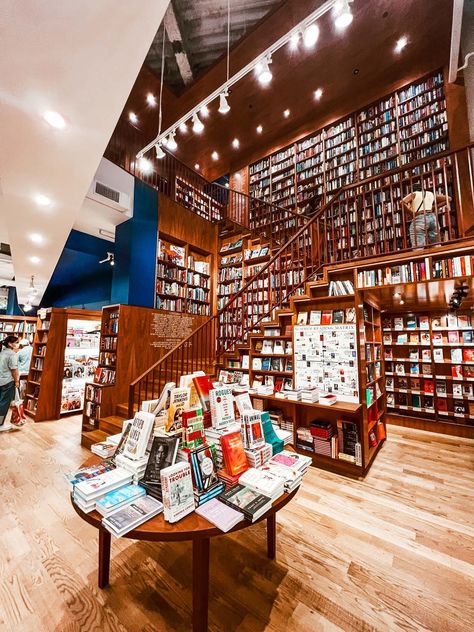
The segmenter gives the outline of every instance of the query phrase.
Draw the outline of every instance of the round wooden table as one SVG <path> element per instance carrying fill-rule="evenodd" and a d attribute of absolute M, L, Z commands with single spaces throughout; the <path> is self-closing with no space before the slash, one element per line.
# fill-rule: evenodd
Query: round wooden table
<path fill-rule="evenodd" d="M 129 539 L 162 542 L 185 541 L 192 541 L 193 589 L 193 607 L 192 624 L 194 632 L 207 632 L 208 618 L 209 569 L 210 540 L 212 537 L 221 536 L 226 534 L 203 518 L 193 512 L 176 523 L 167 523 L 162 513 L 121 537 Z M 72 500 L 72 494 L 71 499 L 74 508 L 80 517 L 99 530 L 98 575 L 98 586 L 104 589 L 109 583 L 111 533 L 101 526 L 102 515 L 95 511 L 88 513 L 83 512 Z M 284 494 L 273 503 L 272 508 L 256 521 L 252 523 L 244 519 L 227 533 L 232 533 L 249 527 L 263 520 L 267 520 L 267 554 L 270 559 L 275 559 L 276 553 L 276 513 L 288 503 L 296 493 L 297 489 L 288 494 Z M 100 457 L 95 456 L 88 459 L 81 467 L 86 467 L 96 464 L 101 461 Z"/>

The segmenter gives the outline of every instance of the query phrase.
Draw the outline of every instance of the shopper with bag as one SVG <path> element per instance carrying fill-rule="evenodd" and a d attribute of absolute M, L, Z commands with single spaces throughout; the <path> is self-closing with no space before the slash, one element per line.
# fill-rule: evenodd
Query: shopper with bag
<path fill-rule="evenodd" d="M 0 427 L 4 425 L 5 420 L 11 404 L 15 397 L 15 389 L 19 389 L 18 355 L 17 357 L 18 337 L 9 334 L 0 344 L 1 348 L 0 357 Z"/>

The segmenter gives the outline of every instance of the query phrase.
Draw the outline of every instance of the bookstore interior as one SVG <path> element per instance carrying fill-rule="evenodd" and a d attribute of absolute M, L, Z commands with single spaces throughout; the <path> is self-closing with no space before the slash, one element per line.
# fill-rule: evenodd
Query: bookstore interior
<path fill-rule="evenodd" d="M 0 18 L 5 50 L 0 62 L 2 85 L 0 317 L 0 454 L 1 458 L 0 629 L 19 631 L 90 630 L 218 630 L 472 631 L 474 627 L 474 167 L 474 2 L 470 0 L 208 0 L 147 0 L 139 5 L 104 0 L 84 5 L 14 3 Z"/>

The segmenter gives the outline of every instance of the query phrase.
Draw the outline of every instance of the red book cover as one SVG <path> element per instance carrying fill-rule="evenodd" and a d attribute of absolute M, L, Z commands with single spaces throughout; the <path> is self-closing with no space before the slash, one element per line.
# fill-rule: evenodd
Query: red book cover
<path fill-rule="evenodd" d="M 468 365 L 464 367 L 464 377 L 469 378 L 474 378 L 474 366 L 470 366 Z"/>
<path fill-rule="evenodd" d="M 463 349 L 463 358 L 464 362 L 474 362 L 474 348 L 472 349 L 465 349 L 467 348 Z"/>
<path fill-rule="evenodd" d="M 202 406 L 203 412 L 210 412 L 209 392 L 213 389 L 212 379 L 206 375 L 204 376 L 193 377 L 193 382 L 199 397 Z"/>
<path fill-rule="evenodd" d="M 248 469 L 248 464 L 240 432 L 239 431 L 228 433 L 223 435 L 220 439 L 223 455 L 226 470 L 233 476 L 239 475 Z"/>
<path fill-rule="evenodd" d="M 443 411 L 443 412 L 447 411 L 447 399 L 438 398 L 437 403 L 437 407 L 439 411 Z"/>
<path fill-rule="evenodd" d="M 182 413 L 182 424 L 183 428 L 188 426 L 188 421 L 193 419 L 195 418 L 198 411 L 197 409 L 187 410 L 189 411 L 183 410 Z"/>
<path fill-rule="evenodd" d="M 322 314 L 321 324 L 324 325 L 328 325 L 332 324 L 332 311 L 323 311 Z"/>
<path fill-rule="evenodd" d="M 424 382 L 424 393 L 431 394 L 435 393 L 434 392 L 434 384 L 433 380 L 425 379 Z"/>
<path fill-rule="evenodd" d="M 457 378 L 463 378 L 463 369 L 462 365 L 454 365 L 451 367 L 452 377 Z"/>

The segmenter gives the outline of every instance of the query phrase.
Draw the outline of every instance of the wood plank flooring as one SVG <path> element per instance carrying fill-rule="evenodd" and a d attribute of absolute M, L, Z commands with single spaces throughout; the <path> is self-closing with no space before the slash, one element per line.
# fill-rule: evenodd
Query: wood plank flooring
<path fill-rule="evenodd" d="M 218 632 L 302 631 L 470 631 L 474 628 L 474 441 L 390 426 L 389 438 L 364 482 L 352 480 L 314 469 L 309 471 L 297 496 L 278 516 L 277 562 L 266 559 L 265 528 L 260 524 L 234 535 L 215 538 L 211 544 L 210 630 Z M 80 464 L 88 452 L 80 447 L 80 420 L 76 416 L 56 422 L 27 425 L 21 432 L 0 433 L 0 630 L 20 632 L 123 632 L 190 631 L 191 573 L 189 543 L 151 544 L 126 540 L 112 541 L 111 587 L 99 591 L 96 580 L 97 531 L 82 521 L 72 509 L 62 474 Z"/>

